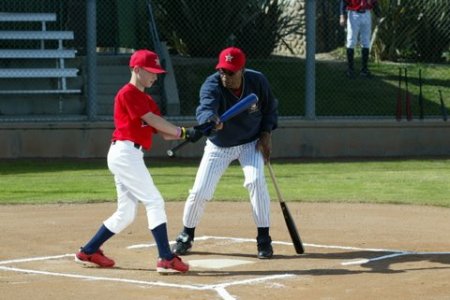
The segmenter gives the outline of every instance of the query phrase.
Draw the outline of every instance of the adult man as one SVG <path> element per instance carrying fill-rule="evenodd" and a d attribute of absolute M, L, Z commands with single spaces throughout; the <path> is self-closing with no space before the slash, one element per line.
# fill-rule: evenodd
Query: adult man
<path fill-rule="evenodd" d="M 347 77 L 354 78 L 354 50 L 359 36 L 361 41 L 362 51 L 361 49 L 362 65 L 360 75 L 364 77 L 370 77 L 371 74 L 368 68 L 369 51 L 370 45 L 372 27 L 371 12 L 372 8 L 378 18 L 380 14 L 379 8 L 377 4 L 377 0 L 340 0 L 340 26 L 347 26 L 346 50 L 348 67 L 346 73 Z"/>
<path fill-rule="evenodd" d="M 240 48 L 232 47 L 223 50 L 220 54 L 215 73 L 209 76 L 202 85 L 200 92 L 200 103 L 196 111 L 197 121 L 201 124 L 208 122 L 216 122 L 215 130 L 208 138 L 194 184 L 185 203 L 183 218 L 184 228 L 176 240 L 176 245 L 172 248 L 175 254 L 184 255 L 191 249 L 195 236 L 195 230 L 204 211 L 206 201 L 211 200 L 219 180 L 232 161 L 238 160 L 243 170 L 245 179 L 244 185 L 248 190 L 253 210 L 253 216 L 257 229 L 257 257 L 263 259 L 271 258 L 274 254 L 269 233 L 270 219 L 270 199 L 264 175 L 264 163 L 269 160 L 271 152 L 271 131 L 277 127 L 277 105 L 266 77 L 261 73 L 254 70 L 244 68 L 246 57 Z M 230 107 L 250 93 L 255 93 L 258 97 L 258 103 L 225 123 L 217 123 L 218 117 Z"/>

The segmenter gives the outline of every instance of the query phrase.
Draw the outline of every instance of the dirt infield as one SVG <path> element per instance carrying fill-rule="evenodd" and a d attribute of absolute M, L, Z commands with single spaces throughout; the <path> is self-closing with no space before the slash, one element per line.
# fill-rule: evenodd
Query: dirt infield
<path fill-rule="evenodd" d="M 73 262 L 73 254 L 98 228 L 102 220 L 109 216 L 115 209 L 115 203 L 77 205 L 0 206 L 0 291 L 2 299 L 195 299 L 428 299 L 450 299 L 450 209 L 399 205 L 289 203 L 289 207 L 295 219 L 306 248 L 306 255 L 295 255 L 278 203 L 272 203 L 272 224 L 271 233 L 275 254 L 273 260 L 257 260 L 255 242 L 256 230 L 251 218 L 250 203 L 212 202 L 207 205 L 206 212 L 197 230 L 193 253 L 184 258 L 191 263 L 191 272 L 184 275 L 162 276 L 155 272 L 156 250 L 147 227 L 144 210 L 141 205 L 136 221 L 120 234 L 112 238 L 104 247 L 105 252 L 116 260 L 117 267 L 110 269 L 85 268 Z M 166 203 L 170 238 L 174 239 L 181 227 L 181 216 L 184 203 Z M 220 263 L 231 264 L 224 267 Z"/>

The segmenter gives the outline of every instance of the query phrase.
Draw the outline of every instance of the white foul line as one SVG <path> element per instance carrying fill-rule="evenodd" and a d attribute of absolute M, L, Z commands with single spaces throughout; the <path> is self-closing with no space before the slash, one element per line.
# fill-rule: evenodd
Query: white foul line
<path fill-rule="evenodd" d="M 270 280 L 277 279 L 283 279 L 289 277 L 296 276 L 293 274 L 282 274 L 278 275 L 275 275 L 259 277 L 259 278 L 248 279 L 230 282 L 211 285 L 213 287 L 218 287 L 222 288 L 231 286 L 235 285 L 250 284 L 257 282 Z"/>
<path fill-rule="evenodd" d="M 385 259 L 393 257 L 401 256 L 406 254 L 408 252 L 404 252 L 402 253 L 396 253 L 388 255 L 378 257 L 370 259 L 363 259 L 354 261 L 350 261 L 341 263 L 341 265 L 358 265 L 367 263 L 371 261 L 373 261 Z"/>
<path fill-rule="evenodd" d="M 356 247 L 344 246 L 328 245 L 308 244 L 303 244 L 310 247 L 323 248 L 333 249 L 348 250 L 358 250 L 362 251 L 379 252 L 403 252 L 405 251 L 399 250 L 386 249 L 374 248 L 366 248 Z"/>
<path fill-rule="evenodd" d="M 375 252 L 403 252 L 405 251 L 397 250 L 384 249 L 370 248 L 350 247 L 344 246 L 326 245 L 312 244 L 304 243 L 304 246 L 319 248 L 337 249 L 346 250 L 359 250 Z M 253 243 L 257 241 L 255 239 L 245 238 L 221 237 L 215 236 L 204 236 L 200 237 L 196 237 L 194 241 L 203 241 L 211 239 L 218 240 L 229 240 L 233 242 L 240 243 L 249 242 Z M 133 249 L 153 247 L 157 245 L 153 243 L 151 244 L 140 244 L 128 246 L 127 249 Z M 276 241 L 272 241 L 272 244 L 289 245 L 294 245 L 290 242 Z M 171 242 L 172 245 L 175 242 Z"/>
<path fill-rule="evenodd" d="M 221 287 L 218 287 L 214 289 L 216 290 L 216 291 L 222 299 L 227 300 L 235 300 L 235 298 L 231 295 L 228 292 L 225 288 Z"/>
<path fill-rule="evenodd" d="M 62 273 L 54 272 L 42 271 L 27 269 L 18 268 L 12 267 L 0 266 L 1 271 L 2 270 L 20 272 L 24 273 L 33 274 L 37 274 L 51 276 L 64 277 L 71 278 L 84 279 L 98 281 L 109 281 L 127 283 L 156 286 L 171 287 L 181 288 L 195 290 L 203 290 L 208 288 L 203 286 L 188 285 L 184 285 L 167 283 L 158 281 L 159 282 L 153 282 L 136 280 L 119 278 L 109 277 L 90 276 L 75 274 Z"/>
<path fill-rule="evenodd" d="M 236 300 L 226 289 L 226 287 L 237 285 L 242 285 L 249 284 L 277 279 L 282 279 L 295 276 L 294 274 L 287 274 L 267 276 L 256 278 L 225 283 L 208 285 L 185 285 L 168 283 L 159 281 L 155 282 L 109 277 L 91 276 L 85 275 L 64 273 L 44 271 L 13 267 L 1 266 L 6 264 L 30 262 L 64 258 L 69 257 L 74 257 L 74 254 L 66 254 L 62 255 L 26 258 L 0 261 L 0 270 L 31 274 L 36 274 L 50 276 L 60 277 L 81 279 L 85 280 L 102 281 L 117 282 L 133 284 L 157 286 L 178 288 L 194 290 L 211 290 L 217 292 L 220 297 L 224 300 Z M 198 239 L 203 240 L 211 237 L 205 237 Z M 243 241 L 248 241 L 243 239 L 237 239 Z"/>
<path fill-rule="evenodd" d="M 240 243 L 245 242 L 253 242 L 257 241 L 255 239 L 241 238 L 224 237 L 210 236 L 203 236 L 201 237 L 197 237 L 196 236 L 195 241 L 203 241 L 211 239 L 222 240 L 230 240 L 234 242 Z M 145 248 L 154 247 L 156 246 L 155 242 L 150 244 L 140 244 L 128 246 L 127 249 L 132 249 Z M 272 243 L 283 243 L 285 242 L 277 242 L 273 241 Z M 174 244 L 176 242 L 172 241 L 171 240 L 170 244 Z M 290 245 L 292 245 L 292 243 L 284 243 Z"/>
<path fill-rule="evenodd" d="M 341 263 L 341 265 L 356 265 L 365 264 L 370 262 L 375 261 L 386 259 L 400 256 L 413 255 L 450 255 L 450 252 L 415 252 L 405 251 L 403 252 L 395 253 L 388 255 L 381 256 L 369 259 L 365 259 L 353 261 L 345 262 Z"/>
<path fill-rule="evenodd" d="M 158 281 L 159 282 L 152 282 L 119 278 L 81 275 L 53 272 L 33 270 L 12 267 L 0 266 L 0 270 L 11 271 L 32 274 L 36 274 L 50 276 L 70 278 L 99 281 L 103 281 L 127 283 L 134 284 L 166 287 L 170 287 L 194 290 L 214 290 L 225 300 L 235 300 L 235 298 L 228 293 L 225 288 L 234 285 L 251 284 L 257 282 L 267 281 L 277 279 L 281 279 L 294 276 L 294 274 L 288 274 L 268 276 L 257 278 L 226 283 L 220 284 L 196 286 L 197 285 L 184 285 L 167 283 Z"/>
<path fill-rule="evenodd" d="M 285 274 L 268 276 L 231 282 L 211 285 L 187 285 L 175 284 L 157 281 L 145 281 L 110 277 L 88 276 L 84 275 L 63 273 L 34 270 L 3 266 L 7 264 L 27 262 L 46 260 L 57 259 L 68 257 L 74 257 L 74 254 L 65 254 L 61 255 L 26 258 L 0 261 L 0 270 L 19 272 L 31 274 L 36 274 L 90 280 L 109 281 L 145 285 L 180 288 L 194 290 L 215 290 L 223 300 L 236 300 L 226 289 L 226 287 L 237 285 L 243 285 L 277 279 L 282 279 L 295 276 L 295 274 Z M 407 255 L 449 255 L 450 252 L 419 252 L 385 249 L 367 248 L 327 245 L 308 244 L 303 245 L 310 247 L 347 250 L 354 250 L 376 252 L 390 252 L 391 254 L 368 259 L 364 259 L 342 262 L 341 265 L 349 265 L 364 264 L 369 262 Z M 255 239 L 224 237 L 203 236 L 196 238 L 196 241 L 212 239 L 221 240 L 229 240 L 236 243 L 251 242 L 255 242 Z M 157 246 L 154 244 L 140 244 L 127 247 L 127 249 L 132 249 L 152 247 Z M 273 241 L 272 244 L 289 245 L 293 243 L 278 241 Z"/>
<path fill-rule="evenodd" d="M 56 259 L 68 257 L 74 257 L 74 254 L 63 254 L 65 255 L 47 256 L 43 257 L 39 257 L 27 258 L 10 260 L 0 261 L 0 265 L 15 263 L 28 262 L 44 260 Z"/>
<path fill-rule="evenodd" d="M 366 248 L 345 246 L 329 245 L 312 244 L 304 243 L 304 246 L 312 247 L 317 248 L 334 249 L 345 250 L 362 251 L 379 252 L 385 252 L 393 254 L 385 255 L 369 259 L 352 260 L 352 261 L 343 262 L 340 264 L 344 266 L 353 265 L 358 265 L 367 263 L 373 261 L 381 260 L 390 258 L 395 257 L 409 255 L 449 255 L 450 252 L 414 252 L 410 251 L 389 249 L 375 248 Z M 220 240 L 229 240 L 233 242 L 239 243 L 248 242 L 254 242 L 254 239 L 244 238 L 221 237 L 215 236 L 203 236 L 195 239 L 197 241 L 213 239 Z M 127 247 L 127 249 L 134 249 L 141 248 L 154 247 L 156 244 L 140 244 Z M 292 243 L 279 241 L 272 241 L 273 244 L 288 245 L 293 245 Z"/>
<path fill-rule="evenodd" d="M 295 276 L 294 274 L 283 274 L 281 275 L 275 275 L 262 277 L 258 278 L 243 280 L 226 283 L 211 285 L 209 287 L 217 291 L 218 294 L 225 300 L 235 300 L 235 298 L 231 296 L 225 288 L 230 286 L 237 285 L 241 285 L 250 284 L 258 282 L 271 280 L 278 279 L 282 279 Z"/>

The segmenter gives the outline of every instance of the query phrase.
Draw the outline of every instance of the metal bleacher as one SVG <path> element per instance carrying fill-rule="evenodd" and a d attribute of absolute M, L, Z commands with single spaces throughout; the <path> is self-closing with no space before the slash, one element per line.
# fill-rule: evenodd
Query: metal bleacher
<path fill-rule="evenodd" d="M 40 22 L 41 26 L 40 30 L 27 31 L 13 30 L 0 30 L 0 40 L 19 41 L 26 41 L 31 40 L 40 41 L 40 47 L 36 49 L 0 49 L 0 60 L 18 60 L 22 61 L 39 60 L 54 60 L 54 63 L 44 67 L 28 67 L 16 68 L 4 67 L 0 68 L 0 79 L 23 78 L 23 79 L 38 78 L 53 78 L 57 80 L 57 87 L 53 88 L 39 89 L 30 88 L 12 89 L 0 89 L 0 94 L 58 94 L 81 93 L 80 89 L 69 88 L 67 82 L 67 78 L 78 76 L 78 69 L 74 68 L 67 68 L 65 65 L 65 59 L 75 58 L 76 50 L 72 49 L 66 49 L 63 41 L 75 39 L 72 31 L 47 31 L 47 22 L 52 22 L 56 21 L 56 14 L 52 13 L 0 13 L 0 22 Z M 57 49 L 52 49 L 46 48 L 46 41 L 57 41 Z"/>

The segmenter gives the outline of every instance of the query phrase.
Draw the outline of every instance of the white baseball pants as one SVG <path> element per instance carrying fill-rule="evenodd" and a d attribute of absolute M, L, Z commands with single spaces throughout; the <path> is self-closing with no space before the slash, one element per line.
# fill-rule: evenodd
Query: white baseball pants
<path fill-rule="evenodd" d="M 207 140 L 203 156 L 196 177 L 194 184 L 185 203 L 183 219 L 184 226 L 190 228 L 197 227 L 201 217 L 203 215 L 206 201 L 211 200 L 220 179 L 232 161 L 239 160 L 241 166 L 244 174 L 244 182 L 243 186 L 248 190 L 252 207 L 254 221 L 257 227 L 270 227 L 270 199 L 264 174 L 264 162 L 263 157 L 260 151 L 256 150 L 256 141 L 241 145 L 232 147 L 219 147 Z"/>
<path fill-rule="evenodd" d="M 114 145 L 111 145 L 108 153 L 107 160 L 109 169 L 113 173 L 117 192 L 117 198 L 118 204 L 116 212 L 110 217 L 104 221 L 104 225 L 112 232 L 116 234 L 120 232 L 133 222 L 136 216 L 138 201 L 142 202 L 146 209 L 149 229 L 151 230 L 159 225 L 167 222 L 164 201 L 160 193 L 156 187 L 143 159 L 144 153 L 140 150 L 134 147 L 133 142 L 127 141 L 116 141 Z"/>
<path fill-rule="evenodd" d="M 358 36 L 360 36 L 361 44 L 362 48 L 370 48 L 371 33 L 372 27 L 371 14 L 370 10 L 366 10 L 365 13 L 358 13 L 354 11 L 348 11 L 347 18 L 347 37 L 346 48 L 355 48 L 358 41 Z"/>

